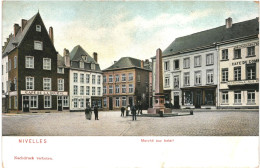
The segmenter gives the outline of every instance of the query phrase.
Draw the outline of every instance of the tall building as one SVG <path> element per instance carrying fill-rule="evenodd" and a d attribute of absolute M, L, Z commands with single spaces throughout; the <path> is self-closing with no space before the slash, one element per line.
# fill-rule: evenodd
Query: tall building
<path fill-rule="evenodd" d="M 53 27 L 49 27 L 49 34 L 47 31 L 41 17 L 39 12 L 29 20 L 21 19 L 21 26 L 14 24 L 14 32 L 9 37 L 3 48 L 2 54 L 5 61 L 8 57 L 8 64 L 2 64 L 2 68 L 8 70 L 8 81 L 6 81 L 6 75 L 2 82 L 8 84 L 7 91 L 3 91 L 8 95 L 8 106 L 7 108 L 8 112 L 46 112 L 57 111 L 58 107 L 57 103 L 58 101 L 58 96 L 68 96 L 68 92 L 64 91 L 58 91 L 57 64 L 57 53 L 53 43 L 54 41 Z"/>
<path fill-rule="evenodd" d="M 88 103 L 93 107 L 96 103 L 100 109 L 101 107 L 102 109 L 102 96 L 103 92 L 102 77 L 102 72 L 99 65 L 97 61 L 98 57 L 97 53 L 93 52 L 93 59 L 80 45 L 76 45 L 73 49 L 70 54 L 71 65 L 70 66 L 70 111 L 84 111 Z"/>
<path fill-rule="evenodd" d="M 103 103 L 104 109 L 111 110 L 119 109 L 123 106 L 131 105 L 140 103 L 144 109 L 148 108 L 149 104 L 149 96 L 151 96 L 149 88 L 151 80 L 149 80 L 152 72 L 151 67 L 149 60 L 145 60 L 145 61 L 129 57 L 123 57 L 116 61 L 115 61 L 113 65 L 103 71 Z"/>

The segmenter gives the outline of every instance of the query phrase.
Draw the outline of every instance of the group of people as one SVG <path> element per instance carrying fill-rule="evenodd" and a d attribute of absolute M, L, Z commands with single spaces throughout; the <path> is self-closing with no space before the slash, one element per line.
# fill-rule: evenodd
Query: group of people
<path fill-rule="evenodd" d="M 142 114 L 142 107 L 140 103 L 137 105 L 139 106 L 135 105 L 131 105 L 133 106 L 128 105 L 127 108 L 127 114 L 126 114 L 127 116 L 130 111 L 131 111 L 132 116 L 132 120 L 136 120 L 136 112 L 138 109 L 138 114 Z M 124 117 L 124 113 L 126 109 L 124 108 L 126 107 L 121 107 L 121 117 Z"/>
<path fill-rule="evenodd" d="M 92 114 L 92 110 L 90 106 L 88 105 L 90 104 L 88 104 L 85 110 L 85 115 L 86 119 L 91 120 Z M 99 120 L 98 117 L 98 107 L 95 103 L 94 108 L 95 120 Z"/>

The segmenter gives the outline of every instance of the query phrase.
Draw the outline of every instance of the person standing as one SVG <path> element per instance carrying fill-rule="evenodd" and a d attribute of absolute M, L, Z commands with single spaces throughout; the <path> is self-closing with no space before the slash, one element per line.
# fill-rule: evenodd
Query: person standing
<path fill-rule="evenodd" d="M 125 106 L 124 108 L 122 105 L 121 110 L 121 117 L 124 117 Z"/>
<path fill-rule="evenodd" d="M 139 102 L 138 107 L 138 114 L 142 114 L 142 106 L 141 102 Z"/>
<path fill-rule="evenodd" d="M 98 117 L 98 106 L 96 104 L 94 107 L 95 120 L 99 120 Z"/>
<path fill-rule="evenodd" d="M 132 120 L 136 120 L 136 107 L 137 106 L 133 105 L 131 110 L 132 112 Z"/>
<path fill-rule="evenodd" d="M 85 115 L 86 119 L 91 120 L 92 113 L 91 108 L 88 103 L 85 110 Z"/>

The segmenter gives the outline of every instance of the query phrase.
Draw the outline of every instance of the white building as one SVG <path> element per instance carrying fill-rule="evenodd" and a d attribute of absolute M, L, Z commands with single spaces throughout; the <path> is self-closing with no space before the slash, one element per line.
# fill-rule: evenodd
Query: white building
<path fill-rule="evenodd" d="M 75 47 L 74 47 L 70 54 L 71 63 L 70 74 L 70 111 L 81 111 L 85 110 L 87 103 L 88 105 L 89 102 L 92 107 L 96 104 L 97 104 L 99 108 L 102 108 L 102 98 L 103 92 L 102 73 L 98 63 L 97 62 L 97 53 L 93 53 L 93 58 L 79 45 Z"/>

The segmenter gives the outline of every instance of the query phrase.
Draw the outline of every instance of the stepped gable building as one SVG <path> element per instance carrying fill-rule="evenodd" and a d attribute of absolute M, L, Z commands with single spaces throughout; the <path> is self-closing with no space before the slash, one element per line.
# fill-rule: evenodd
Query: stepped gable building
<path fill-rule="evenodd" d="M 8 85 L 7 95 L 8 95 L 8 104 L 7 106 L 8 112 L 46 112 L 57 111 L 58 107 L 57 102 L 57 96 L 67 96 L 69 92 L 63 91 L 58 91 L 57 68 L 57 53 L 53 43 L 54 42 L 53 35 L 53 29 L 51 26 L 48 33 L 43 22 L 39 12 L 29 20 L 21 19 L 21 26 L 14 24 L 14 34 L 11 34 L 8 41 L 3 48 L 3 53 L 2 51 L 3 58 L 8 57 L 8 64 L 6 65 L 2 64 L 3 69 L 8 69 L 8 81 L 2 81 Z"/>
<path fill-rule="evenodd" d="M 147 109 L 149 105 L 149 100 L 152 95 L 149 88 L 151 80 L 149 80 L 152 72 L 150 60 L 145 60 L 145 61 L 129 57 L 121 57 L 117 62 L 115 61 L 113 65 L 103 71 L 103 104 L 105 109 L 110 110 L 119 109 L 123 106 L 131 105 L 140 103 L 143 109 Z"/>
<path fill-rule="evenodd" d="M 70 111 L 84 111 L 88 102 L 93 107 L 96 103 L 100 109 L 101 107 L 102 109 L 102 97 L 103 93 L 102 76 L 102 72 L 98 63 L 98 57 L 97 53 L 94 52 L 92 58 L 80 45 L 76 45 L 73 49 L 70 54 L 71 65 L 70 68 Z"/>
<path fill-rule="evenodd" d="M 172 103 L 174 108 L 214 108 L 225 105 L 219 102 L 227 102 L 227 98 L 223 101 L 219 98 L 222 94 L 220 90 L 220 84 L 224 92 L 224 97 L 227 97 L 227 91 L 233 87 L 224 86 L 233 80 L 234 76 L 224 77 L 227 82 L 222 84 L 222 68 L 226 73 L 226 68 L 232 65 L 229 61 L 233 62 L 233 56 L 236 51 L 230 47 L 227 54 L 226 49 L 231 43 L 235 47 L 245 43 L 245 40 L 252 38 L 256 41 L 258 41 L 257 34 L 258 36 L 258 18 L 238 23 L 232 24 L 231 18 L 226 20 L 226 25 L 185 36 L 177 38 L 163 51 L 163 72 L 164 78 L 163 85 L 167 100 Z M 229 98 L 227 106 L 234 107 L 233 92 L 228 92 Z M 258 58 L 258 43 L 254 43 L 255 47 L 255 57 Z M 258 89 L 256 86 L 254 94 L 252 92 L 252 97 L 257 96 L 258 94 Z M 153 57 L 153 68 L 155 68 L 155 57 Z M 244 61 L 246 57 L 245 54 L 240 60 Z M 244 78 L 237 78 L 240 80 L 245 80 L 245 75 Z M 254 84 L 258 85 L 258 81 L 255 80 Z M 225 57 L 229 53 L 232 57 Z M 255 73 L 255 79 L 259 75 Z M 257 72 L 258 63 L 255 67 Z M 242 71 L 246 72 L 245 67 Z M 241 95 L 237 95 L 238 98 Z M 236 72 L 239 74 L 240 71 Z"/>

